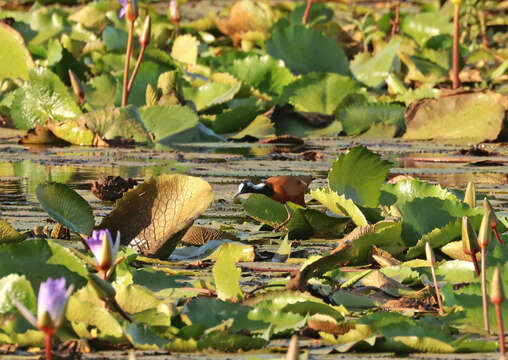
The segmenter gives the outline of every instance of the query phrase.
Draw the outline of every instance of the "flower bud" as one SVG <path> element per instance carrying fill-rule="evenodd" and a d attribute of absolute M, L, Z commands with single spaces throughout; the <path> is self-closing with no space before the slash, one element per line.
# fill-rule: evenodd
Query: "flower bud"
<path fill-rule="evenodd" d="M 497 305 L 501 304 L 504 300 L 504 294 L 503 289 L 500 272 L 499 273 L 499 268 L 496 267 L 496 268 L 493 275 L 491 286 L 491 294 L 490 298 L 492 303 Z"/>
<path fill-rule="evenodd" d="M 467 216 L 462 217 L 462 240 L 464 253 L 468 255 L 474 255 L 480 251 L 478 244 L 477 236 Z"/>
<path fill-rule="evenodd" d="M 139 14 L 139 12 L 137 0 L 128 0 L 128 4 L 127 2 L 125 13 L 127 18 L 130 22 L 134 22 L 137 18 Z"/>
<path fill-rule="evenodd" d="M 150 42 L 151 30 L 151 19 L 149 14 L 145 18 L 142 35 L 139 39 L 139 43 L 143 46 L 147 46 Z"/>
<path fill-rule="evenodd" d="M 174 25 L 177 26 L 179 25 L 180 17 L 179 7 L 178 2 L 177 0 L 172 0 L 170 1 L 169 10 L 169 17 Z"/>
<path fill-rule="evenodd" d="M 84 97 L 85 95 L 83 86 L 79 79 L 71 69 L 69 69 L 68 72 L 69 77 L 71 84 L 73 92 L 78 99 L 82 102 L 84 101 Z"/>
<path fill-rule="evenodd" d="M 488 210 L 484 212 L 484 214 L 481 223 L 478 235 L 478 243 L 480 247 L 481 248 L 486 249 L 490 241 L 491 231 L 490 222 L 491 212 Z"/>
<path fill-rule="evenodd" d="M 476 206 L 476 193 L 475 186 L 473 182 L 469 181 L 467 185 L 464 198 L 464 202 L 470 206 L 471 208 L 475 208 Z"/>
<path fill-rule="evenodd" d="M 85 243 L 87 244 L 95 258 L 96 262 L 95 268 L 99 271 L 108 271 L 111 267 L 115 261 L 120 243 L 120 235 L 117 231 L 117 236 L 114 244 L 112 238 L 110 231 L 106 229 L 107 230 L 94 230 L 90 238 L 85 239 Z"/>

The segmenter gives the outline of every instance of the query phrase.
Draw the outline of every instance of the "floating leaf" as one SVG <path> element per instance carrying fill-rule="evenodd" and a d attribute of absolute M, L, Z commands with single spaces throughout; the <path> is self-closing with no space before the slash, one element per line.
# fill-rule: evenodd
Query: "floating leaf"
<path fill-rule="evenodd" d="M 151 140 L 136 107 L 130 105 L 125 107 L 96 110 L 82 115 L 78 120 L 78 124 L 89 129 L 95 133 L 100 135 L 104 140 L 112 140 L 118 137 L 124 139 L 132 139 L 138 143 L 151 144 Z"/>
<path fill-rule="evenodd" d="M 0 245 L 0 277 L 6 276 L 12 273 L 14 268 L 19 275 L 25 275 L 35 289 L 39 289 L 40 283 L 44 281 L 49 277 L 56 278 L 65 277 L 68 282 L 74 284 L 77 289 L 86 283 L 86 277 L 87 271 L 84 263 L 71 253 L 71 251 L 53 241 L 37 239 L 14 244 L 4 244 Z"/>
<path fill-rule="evenodd" d="M 0 23 L 0 43 L 2 43 L 2 52 L 0 55 L 0 80 L 8 78 L 20 78 L 26 80 L 28 79 L 29 70 L 34 67 L 34 63 L 21 35 L 14 29 L 4 23 Z"/>
<path fill-rule="evenodd" d="M 27 130 L 35 127 L 36 122 L 43 124 L 49 118 L 54 121 L 61 121 L 79 116 L 81 112 L 73 99 L 70 95 L 67 88 L 55 74 L 49 70 L 44 68 L 39 67 L 29 71 L 28 80 L 19 88 L 16 91 L 11 111 L 12 120 L 17 128 Z"/>
<path fill-rule="evenodd" d="M 198 341 L 198 347 L 202 350 L 210 349 L 210 348 L 224 352 L 231 352 L 246 351 L 264 348 L 268 343 L 268 341 L 263 339 L 245 335 L 237 334 L 231 334 L 220 331 L 214 331 L 204 337 Z"/>
<path fill-rule="evenodd" d="M 192 101 L 197 111 L 203 110 L 215 105 L 218 105 L 226 102 L 232 99 L 241 88 L 241 82 L 236 82 L 236 84 L 224 83 L 210 81 L 198 87 L 182 86 L 182 95 L 187 100 Z"/>
<path fill-rule="evenodd" d="M 130 343 L 137 349 L 142 350 L 157 350 L 161 348 L 168 343 L 168 340 L 161 337 L 156 334 L 156 332 L 146 325 L 139 325 L 135 323 L 130 323 L 125 330 L 125 334 Z"/>
<path fill-rule="evenodd" d="M 71 144 L 83 146 L 92 146 L 94 138 L 94 133 L 89 129 L 81 122 L 73 120 L 67 120 L 57 123 L 51 122 L 47 122 L 46 127 L 47 125 L 48 130 L 53 134 L 59 139 Z"/>
<path fill-rule="evenodd" d="M 349 106 L 341 111 L 338 116 L 343 125 L 345 133 L 350 136 L 358 135 L 368 130 L 375 124 L 383 123 L 382 124 L 395 126 L 397 135 L 401 135 L 405 131 L 404 114 L 405 108 L 399 105 L 393 104 L 369 104 L 354 104 Z"/>
<path fill-rule="evenodd" d="M 0 279 L 0 314 L 4 315 L 7 314 L 11 314 L 17 311 L 17 310 L 12 301 L 14 299 L 21 303 L 34 314 L 36 310 L 36 300 L 34 292 L 30 283 L 25 276 L 21 276 L 17 274 L 10 274 Z"/>
<path fill-rule="evenodd" d="M 15 243 L 23 241 L 26 237 L 26 235 L 20 233 L 11 226 L 8 222 L 4 220 L 0 220 L 0 244 L 3 243 Z"/>
<path fill-rule="evenodd" d="M 360 84 L 348 77 L 332 73 L 310 73 L 297 80 L 284 88 L 282 97 L 297 108 L 296 109 L 300 111 L 324 113 L 330 115 L 334 113 L 337 108 L 347 96 L 360 90 Z"/>
<path fill-rule="evenodd" d="M 419 44 L 423 45 L 429 38 L 442 34 L 452 35 L 453 23 L 445 16 L 443 16 L 438 13 L 428 12 L 423 12 L 418 14 L 414 14 L 411 16 L 404 17 L 401 24 L 401 30 L 415 39 Z"/>
<path fill-rule="evenodd" d="M 101 75 L 91 79 L 86 83 L 85 88 L 85 102 L 96 108 L 100 108 L 115 105 L 115 101 L 118 95 L 119 90 L 119 86 L 117 80 L 111 76 L 105 75 Z"/>
<path fill-rule="evenodd" d="M 220 255 L 217 259 L 212 271 L 216 288 L 218 298 L 222 300 L 230 300 L 237 301 L 242 299 L 243 293 L 239 285 L 239 281 L 241 277 L 241 269 L 236 267 L 236 263 L 240 257 L 243 249 L 233 246 L 230 244 L 225 244 Z"/>
<path fill-rule="evenodd" d="M 425 100 L 419 103 L 406 118 L 407 130 L 403 138 L 410 139 L 473 139 L 479 142 L 496 139 L 503 128 L 505 109 L 497 102 L 495 98 L 487 93 L 476 93 L 465 93 L 434 99 Z"/>
<path fill-rule="evenodd" d="M 346 154 L 341 154 L 334 163 L 328 177 L 329 187 L 339 194 L 344 194 L 347 198 L 351 199 L 356 203 L 374 208 L 379 204 L 379 198 L 381 193 L 380 188 L 386 177 L 391 167 L 391 162 L 381 159 L 380 155 L 376 154 L 362 146 L 351 148 Z"/>
<path fill-rule="evenodd" d="M 292 81 L 293 77 L 290 71 L 285 67 L 283 62 L 275 59 L 268 55 L 264 55 L 262 56 L 252 56 L 242 59 L 235 60 L 232 66 L 228 71 L 242 82 L 270 95 L 280 95 L 284 87 Z"/>
<path fill-rule="evenodd" d="M 354 223 L 358 226 L 367 225 L 368 221 L 362 211 L 351 199 L 347 199 L 344 195 L 339 195 L 334 191 L 329 188 L 320 188 L 318 189 L 312 189 L 310 193 L 312 197 L 327 207 L 332 213 L 337 214 L 343 216 L 347 216 L 351 218 Z"/>
<path fill-rule="evenodd" d="M 351 64 L 351 70 L 356 79 L 370 87 L 374 88 L 380 86 L 387 77 L 393 65 L 396 55 L 401 43 L 400 39 L 393 37 L 388 44 L 377 50 L 374 56 L 372 56 L 368 53 L 358 53 Z"/>
<path fill-rule="evenodd" d="M 246 137 L 246 136 L 250 137 L 254 137 L 258 139 L 262 139 L 271 137 L 275 135 L 275 130 L 274 125 L 270 119 L 266 116 L 262 115 L 258 115 L 249 125 L 235 135 L 230 138 L 235 139 L 242 139 Z"/>
<path fill-rule="evenodd" d="M 220 134 L 233 132 L 238 131 L 244 128 L 255 119 L 259 111 L 258 106 L 254 105 L 249 105 L 245 106 L 239 106 L 229 111 L 224 111 L 216 116 L 216 118 L 212 124 L 212 130 Z"/>
<path fill-rule="evenodd" d="M 140 108 L 139 111 L 141 118 L 146 127 L 154 136 L 154 140 L 165 145 L 170 145 L 174 142 L 178 142 L 179 134 L 183 134 L 183 141 L 185 141 L 185 132 L 197 126 L 199 120 L 197 115 L 187 107 L 178 105 L 163 105 L 159 106 L 148 106 Z"/>
<path fill-rule="evenodd" d="M 35 192 L 38 200 L 45 211 L 55 220 L 71 230 L 81 234 L 90 235 L 94 224 L 94 219 L 91 208 L 87 201 L 76 192 L 64 184 L 50 182 L 38 185 Z"/>
<path fill-rule="evenodd" d="M 274 58 L 283 60 L 287 67 L 296 75 L 312 72 L 331 72 L 345 75 L 349 74 L 348 60 L 344 52 L 336 43 L 333 39 L 323 36 L 319 31 L 308 28 L 302 25 L 288 25 L 287 20 L 281 20 L 272 27 L 272 36 L 266 43 L 266 52 Z"/>
<path fill-rule="evenodd" d="M 213 198 L 213 191 L 207 182 L 199 178 L 179 174 L 175 175 L 162 175 L 148 180 L 125 193 L 122 198 L 116 202 L 115 209 L 104 219 L 98 228 L 107 228 L 113 233 L 120 231 L 123 244 L 136 244 L 143 253 L 159 257 L 165 257 L 169 256 L 188 227 L 192 225 L 193 221 L 207 209 Z"/>

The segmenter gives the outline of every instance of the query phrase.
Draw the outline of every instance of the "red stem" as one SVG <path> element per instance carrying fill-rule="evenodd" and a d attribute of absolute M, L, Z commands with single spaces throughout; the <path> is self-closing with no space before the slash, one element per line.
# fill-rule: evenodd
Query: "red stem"
<path fill-rule="evenodd" d="M 454 22 L 453 45 L 453 54 L 452 73 L 453 89 L 457 89 L 459 86 L 459 23 L 460 5 L 456 4 L 454 10 Z"/>
<path fill-rule="evenodd" d="M 496 302 L 495 307 L 496 315 L 498 324 L 499 340 L 499 346 L 501 358 L 504 358 L 505 354 L 506 345 L 505 344 L 504 330 L 502 314 L 501 308 L 501 304 Z"/>
<path fill-rule="evenodd" d="M 497 229 L 497 225 L 492 225 L 494 226 L 491 226 L 494 233 L 499 244 L 502 245 L 503 245 L 503 242 L 501 238 L 500 237 L 499 233 Z"/>
<path fill-rule="evenodd" d="M 128 42 L 127 43 L 126 56 L 124 66 L 124 73 L 122 93 L 122 105 L 123 107 L 127 105 L 128 93 L 128 77 L 130 60 L 132 53 L 133 41 L 134 25 L 134 21 L 130 21 L 129 24 Z"/>
<path fill-rule="evenodd" d="M 305 25 L 307 23 L 310 11 L 312 4 L 312 0 L 308 0 L 307 3 L 306 7 L 302 20 L 302 24 Z"/>
<path fill-rule="evenodd" d="M 431 270 L 434 284 L 436 293 L 437 301 L 438 301 L 439 311 L 440 315 L 443 315 L 444 313 L 442 302 L 439 289 L 435 271 L 434 266 L 431 266 Z"/>
<path fill-rule="evenodd" d="M 481 269 L 482 291 L 483 310 L 484 316 L 484 327 L 486 332 L 490 332 L 490 328 L 488 308 L 487 294 L 486 285 L 486 248 L 482 246 L 481 249 Z"/>
<path fill-rule="evenodd" d="M 139 53 L 136 64 L 128 84 L 127 89 L 128 94 L 130 94 L 136 76 L 140 67 L 144 53 L 146 48 L 146 44 L 142 44 L 141 47 L 140 53 Z"/>
<path fill-rule="evenodd" d="M 471 255 L 472 261 L 474 265 L 475 271 L 476 276 L 479 276 L 480 274 L 480 272 L 478 262 L 476 257 L 476 253 L 472 254 Z"/>
<path fill-rule="evenodd" d="M 52 332 L 47 331 L 49 332 L 45 332 L 45 359 L 47 360 L 51 360 L 52 358 L 52 350 L 51 346 L 52 342 Z"/>

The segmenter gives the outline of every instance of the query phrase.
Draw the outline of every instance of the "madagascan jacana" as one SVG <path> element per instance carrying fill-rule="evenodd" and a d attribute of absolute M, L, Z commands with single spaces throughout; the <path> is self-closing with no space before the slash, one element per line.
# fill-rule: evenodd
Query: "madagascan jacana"
<path fill-rule="evenodd" d="M 259 184 L 254 184 L 250 181 L 244 182 L 239 185 L 238 192 L 234 195 L 234 199 L 241 194 L 252 193 L 262 194 L 270 198 L 283 204 L 287 212 L 287 219 L 275 228 L 275 230 L 279 230 L 281 228 L 291 220 L 291 213 L 286 203 L 290 201 L 301 206 L 305 206 L 304 194 L 312 181 L 312 176 L 275 176 L 267 179 L 266 181 Z"/>

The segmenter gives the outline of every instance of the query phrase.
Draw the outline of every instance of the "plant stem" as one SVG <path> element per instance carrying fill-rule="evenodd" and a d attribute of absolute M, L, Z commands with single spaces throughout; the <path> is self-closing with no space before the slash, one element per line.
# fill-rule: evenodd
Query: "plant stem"
<path fill-rule="evenodd" d="M 474 265 L 475 271 L 476 276 L 479 276 L 480 274 L 480 272 L 477 259 L 476 257 L 476 253 L 471 255 L 472 261 Z"/>
<path fill-rule="evenodd" d="M 485 47 L 487 50 L 489 46 L 486 32 L 485 19 L 485 14 L 483 10 L 480 10 L 479 15 L 480 20 L 480 24 L 482 39 L 482 43 Z"/>
<path fill-rule="evenodd" d="M 500 237 L 499 233 L 497 229 L 497 225 L 493 226 L 492 225 L 492 229 L 494 233 L 499 244 L 499 245 L 503 245 L 503 242 Z"/>
<path fill-rule="evenodd" d="M 481 248 L 481 266 L 482 294 L 483 307 L 484 319 L 484 325 L 485 331 L 490 332 L 489 316 L 488 311 L 487 293 L 486 286 L 486 249 L 483 245 Z"/>
<path fill-rule="evenodd" d="M 52 347 L 51 349 L 52 343 L 52 332 L 47 331 L 46 333 L 45 331 L 45 359 L 47 360 L 51 360 L 52 356 Z"/>
<path fill-rule="evenodd" d="M 502 316 L 501 305 L 500 303 L 496 303 L 495 306 L 496 316 L 498 325 L 499 339 L 499 346 L 501 358 L 504 358 L 505 354 L 505 349 L 506 347 L 505 342 L 504 331 L 503 320 Z"/>
<path fill-rule="evenodd" d="M 400 27 L 400 12 L 401 0 L 397 0 L 395 7 L 395 18 L 392 22 L 392 26 L 391 35 L 392 37 L 399 33 Z"/>
<path fill-rule="evenodd" d="M 308 19 L 312 4 L 312 0 L 308 0 L 307 3 L 306 7 L 302 20 L 302 24 L 305 25 L 307 23 Z"/>
<path fill-rule="evenodd" d="M 431 267 L 431 271 L 435 288 L 437 300 L 438 302 L 440 316 L 441 315 L 445 314 L 444 313 L 442 302 L 439 289 L 436 275 L 435 270 L 433 264 Z"/>
<path fill-rule="evenodd" d="M 137 60 L 135 67 L 129 81 L 127 88 L 127 92 L 129 93 L 131 92 L 134 81 L 139 69 L 145 52 L 146 46 L 146 44 L 142 44 L 144 45 L 141 45 L 141 49 L 139 54 Z"/>
<path fill-rule="evenodd" d="M 126 52 L 126 56 L 124 66 L 124 76 L 123 80 L 122 99 L 122 106 L 126 106 L 129 93 L 128 88 L 128 74 L 129 70 L 130 58 L 132 54 L 133 41 L 134 27 L 134 21 L 129 21 L 129 29 L 127 45 Z"/>
<path fill-rule="evenodd" d="M 456 4 L 454 6 L 454 21 L 453 44 L 453 54 L 452 73 L 453 89 L 457 89 L 459 86 L 459 25 L 460 5 Z"/>

